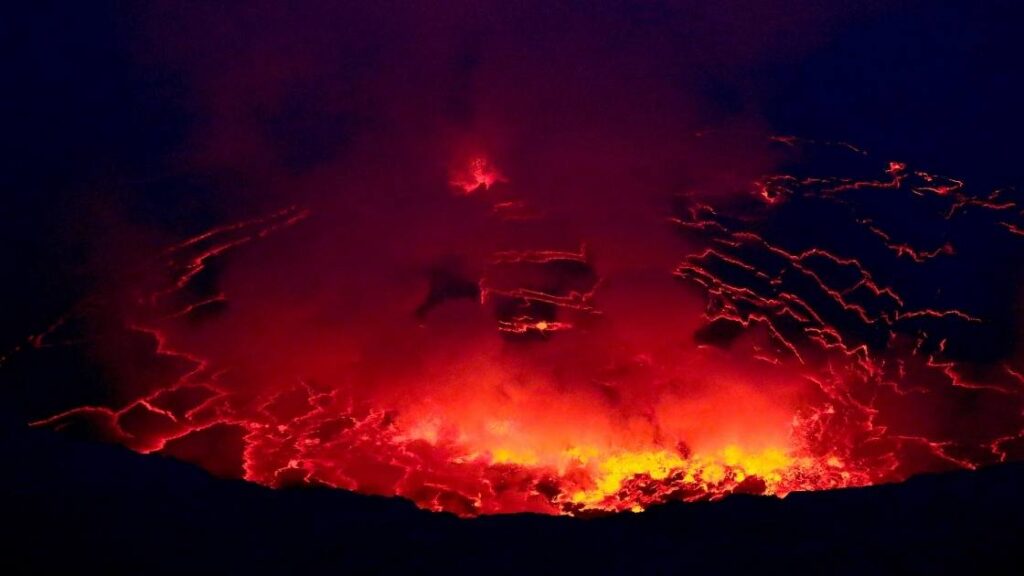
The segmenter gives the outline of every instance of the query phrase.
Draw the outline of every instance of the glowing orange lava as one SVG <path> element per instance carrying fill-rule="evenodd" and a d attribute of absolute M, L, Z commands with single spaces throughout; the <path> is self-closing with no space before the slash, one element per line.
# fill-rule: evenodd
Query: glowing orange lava
<path fill-rule="evenodd" d="M 131 376 L 120 401 L 71 409 L 34 424 L 82 430 L 137 450 L 175 456 L 215 472 L 277 487 L 316 484 L 408 498 L 425 508 L 467 515 L 529 511 L 556 514 L 639 510 L 666 500 L 709 500 L 738 492 L 773 495 L 893 481 L 917 472 L 974 466 L 1024 457 L 1023 364 L 982 369 L 952 360 L 939 330 L 967 328 L 987 321 L 972 310 L 919 301 L 858 253 L 808 234 L 788 235 L 787 212 L 807 208 L 841 215 L 846 239 L 854 234 L 874 258 L 917 267 L 961 256 L 954 241 L 919 247 L 884 224 L 870 208 L 879 196 L 923 207 L 952 226 L 968 205 L 1007 241 L 1018 241 L 1023 225 L 1016 201 L 1004 194 L 971 195 L 959 181 L 911 170 L 901 162 L 882 164 L 874 177 L 768 174 L 730 198 L 679 191 L 659 224 L 680 237 L 673 264 L 646 276 L 630 269 L 639 254 L 610 263 L 583 238 L 559 243 L 546 237 L 520 246 L 482 241 L 483 233 L 505 225 L 517 233 L 540 218 L 497 169 L 478 156 L 451 178 L 460 195 L 443 194 L 446 211 L 460 210 L 483 223 L 452 243 L 465 248 L 465 261 L 436 259 L 415 242 L 350 247 L 323 270 L 342 269 L 347 273 L 282 284 L 280 272 L 318 237 L 301 235 L 317 212 L 298 207 L 218 227 L 180 242 L 167 251 L 157 280 L 125 315 L 124 326 L 106 328 L 96 352 Z M 206 292 L 199 287 L 214 261 L 234 265 Z M 37 348 L 62 340 L 63 321 L 29 341 Z M 255 250 L 280 238 L 291 247 L 275 257 Z M 491 201 L 472 194 L 499 184 L 506 196 Z M 145 357 L 148 377 L 126 359 L 127 352 Z M 785 137 L 774 144 L 797 148 L 801 141 Z M 862 159 L 864 151 L 842 144 L 842 151 Z"/>

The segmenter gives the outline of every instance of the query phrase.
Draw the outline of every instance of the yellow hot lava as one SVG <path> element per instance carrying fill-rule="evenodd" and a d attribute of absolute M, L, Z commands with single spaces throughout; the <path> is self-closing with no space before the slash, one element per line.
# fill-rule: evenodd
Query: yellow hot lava
<path fill-rule="evenodd" d="M 593 446 L 572 447 L 558 455 L 554 466 L 559 476 L 565 478 L 570 470 L 586 470 L 589 482 L 587 486 L 567 494 L 568 501 L 583 508 L 609 508 L 606 504 L 616 499 L 629 505 L 629 510 L 642 511 L 643 506 L 620 494 L 627 482 L 634 478 L 642 478 L 657 482 L 670 481 L 672 485 L 699 488 L 711 494 L 719 493 L 724 485 L 735 486 L 749 477 L 757 477 L 764 482 L 766 494 L 783 495 L 789 491 L 786 480 L 817 467 L 817 461 L 813 458 L 792 456 L 782 449 L 769 448 L 758 451 L 748 451 L 737 445 L 729 445 L 717 451 L 685 457 L 678 452 L 664 449 L 631 451 L 623 450 L 604 452 Z M 531 451 L 516 451 L 499 447 L 489 453 L 491 463 L 534 467 L 552 461 Z M 842 463 L 833 456 L 828 463 L 831 468 L 842 468 Z"/>

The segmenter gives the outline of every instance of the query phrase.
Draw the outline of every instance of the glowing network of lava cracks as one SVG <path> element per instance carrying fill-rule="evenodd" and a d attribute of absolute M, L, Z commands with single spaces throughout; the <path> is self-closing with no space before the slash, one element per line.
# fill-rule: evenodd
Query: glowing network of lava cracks
<path fill-rule="evenodd" d="M 682 294 L 698 293 L 704 310 L 697 332 L 665 336 L 686 344 L 681 354 L 699 371 L 735 364 L 733 375 L 758 374 L 768 380 L 788 381 L 784 400 L 764 402 L 785 411 L 786 434 L 761 443 L 741 434 L 697 442 L 669 423 L 686 419 L 692 428 L 711 427 L 737 410 L 739 418 L 756 420 L 760 403 L 747 410 L 748 387 L 706 406 L 679 393 L 679 376 L 659 370 L 659 358 L 636 351 L 575 404 L 556 401 L 547 409 L 543 397 L 517 403 L 518 416 L 462 396 L 428 410 L 405 410 L 410 404 L 379 394 L 359 395 L 357 384 L 294 378 L 273 386 L 249 387 L 232 379 L 233 370 L 176 336 L 190 324 L 208 321 L 231 304 L 231 293 L 196 287 L 215 263 L 229 269 L 233 253 L 304 224 L 311 212 L 296 206 L 262 217 L 219 226 L 171 246 L 160 258 L 165 282 L 132 304 L 120 337 L 142 343 L 133 353 L 154 358 L 171 377 L 112 397 L 108 404 L 80 406 L 35 421 L 32 425 L 82 431 L 146 453 L 164 454 L 195 463 L 213 472 L 275 487 L 315 484 L 409 498 L 421 507 L 467 515 L 529 511 L 558 514 L 638 510 L 663 501 L 714 499 L 733 492 L 775 494 L 892 482 L 923 471 L 973 467 L 1024 457 L 1024 363 L 979 363 L 956 358 L 954 339 L 990 321 L 969 308 L 946 306 L 919 279 L 964 256 L 955 231 L 961 223 L 980 225 L 1001 242 L 1024 242 L 1022 207 L 1011 189 L 979 194 L 960 181 L 919 171 L 899 162 L 880 164 L 854 147 L 775 138 L 772 145 L 795 154 L 824 153 L 842 159 L 827 166 L 840 174 L 817 174 L 798 163 L 784 173 L 765 175 L 740 194 L 710 195 L 692 191 L 675 194 L 663 222 L 681 238 L 678 266 L 664 273 Z M 497 252 L 473 278 L 448 269 L 433 273 L 421 306 L 408 314 L 425 322 L 454 299 L 492 311 L 497 338 L 506 345 L 541 348 L 602 322 L 600 259 L 582 243 L 575 248 L 509 250 Z M 490 161 L 480 157 L 452 178 L 453 202 L 488 202 L 495 219 L 537 218 Z M 28 341 L 28 349 L 69 346 L 73 314 Z M 642 433 L 633 433 L 636 419 L 619 421 L 589 406 L 626 399 L 644 416 Z M 908 235 L 893 217 L 932 220 L 938 236 Z M 517 387 L 523 396 L 548 392 Z"/>

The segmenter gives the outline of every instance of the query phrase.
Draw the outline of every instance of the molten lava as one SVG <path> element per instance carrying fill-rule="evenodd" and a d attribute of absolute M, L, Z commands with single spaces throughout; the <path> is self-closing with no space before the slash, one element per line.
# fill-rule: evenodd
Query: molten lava
<path fill-rule="evenodd" d="M 529 511 L 573 514 L 641 509 L 666 500 L 710 500 L 734 492 L 774 495 L 900 480 L 914 473 L 1024 458 L 1024 364 L 977 365 L 949 355 L 947 334 L 970 330 L 991 320 L 920 289 L 916 272 L 965 255 L 954 232 L 922 246 L 891 221 L 896 206 L 954 230 L 960 218 L 982 219 L 1001 242 L 1019 242 L 1024 223 L 1017 200 L 1008 193 L 974 194 L 962 183 L 893 163 L 879 165 L 850 145 L 822 146 L 843 157 L 846 174 L 822 175 L 793 170 L 764 176 L 736 195 L 676 190 L 658 225 L 677 234 L 675 263 L 647 276 L 630 267 L 634 256 L 613 260 L 599 237 L 559 243 L 554 234 L 518 232 L 544 226 L 546 206 L 535 206 L 482 155 L 452 175 L 452 193 L 437 201 L 482 222 L 481 231 L 512 229 L 519 246 L 474 237 L 456 259 L 415 244 L 356 246 L 321 266 L 347 272 L 280 283 L 294 258 L 317 258 L 322 237 L 340 232 L 334 225 L 303 236 L 319 214 L 299 207 L 210 229 L 169 248 L 153 278 L 132 289 L 142 297 L 107 308 L 83 307 L 29 342 L 37 349 L 82 341 L 71 333 L 82 318 L 124 318 L 124 323 L 86 321 L 98 356 L 120 386 L 106 404 L 76 407 L 34 423 L 38 426 L 80 430 L 139 450 L 189 460 L 215 473 L 273 486 L 317 484 L 411 499 L 422 507 L 465 515 Z M 780 154 L 802 154 L 806 142 L 780 137 Z M 259 251 L 281 239 L 288 247 L 273 256 Z"/>
<path fill-rule="evenodd" d="M 451 184 L 466 194 L 471 194 L 481 189 L 485 190 L 489 189 L 494 185 L 505 181 L 505 179 L 497 169 L 484 157 L 476 157 L 471 160 L 468 165 L 459 169 L 451 180 Z"/>

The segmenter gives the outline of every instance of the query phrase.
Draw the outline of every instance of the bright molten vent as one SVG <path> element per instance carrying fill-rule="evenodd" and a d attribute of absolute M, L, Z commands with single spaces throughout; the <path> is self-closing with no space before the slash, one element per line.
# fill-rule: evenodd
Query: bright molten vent
<path fill-rule="evenodd" d="M 101 367 L 110 386 L 105 397 L 34 422 L 193 462 L 216 474 L 278 487 L 312 484 L 408 498 L 425 508 L 467 515 L 532 511 L 559 515 L 634 510 L 669 500 L 711 500 L 735 492 L 776 495 L 900 480 L 915 473 L 981 465 L 1024 457 L 1024 367 L 1017 353 L 1013 362 L 979 360 L 970 351 L 997 318 L 942 288 L 944 276 L 961 273 L 993 243 L 1024 243 L 1022 207 L 1013 191 L 985 191 L 896 162 L 880 162 L 853 147 L 775 137 L 769 146 L 783 171 L 763 176 L 733 192 L 690 188 L 588 196 L 596 178 L 566 178 L 542 194 L 527 186 L 498 157 L 470 154 L 429 191 L 364 193 L 342 208 L 326 200 L 228 222 L 176 243 L 102 296 L 84 303 L 30 343 L 36 349 L 78 346 Z"/>

